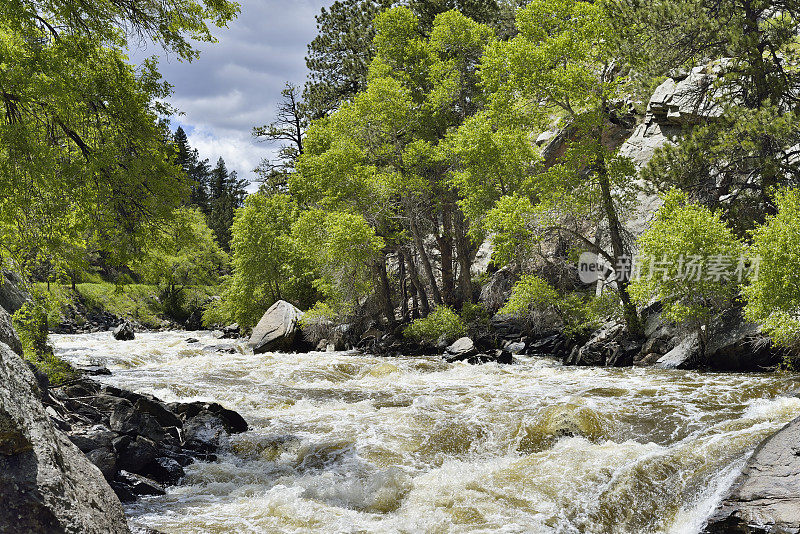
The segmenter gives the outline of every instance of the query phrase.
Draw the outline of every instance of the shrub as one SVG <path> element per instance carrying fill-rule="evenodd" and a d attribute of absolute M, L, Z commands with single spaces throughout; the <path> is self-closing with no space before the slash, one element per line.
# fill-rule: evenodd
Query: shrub
<path fill-rule="evenodd" d="M 23 347 L 24 358 L 47 376 L 51 384 L 58 386 L 78 377 L 79 373 L 70 365 L 53 354 L 52 348 L 47 344 L 48 332 L 48 308 L 40 302 L 34 301 L 28 301 L 12 317 L 14 327 L 19 337 Z"/>
<path fill-rule="evenodd" d="M 467 326 L 460 316 L 450 308 L 445 306 L 439 306 L 432 311 L 427 317 L 414 320 L 404 331 L 404 335 L 416 341 L 426 343 L 433 344 L 442 339 L 449 343 L 466 335 L 467 333 Z"/>
<path fill-rule="evenodd" d="M 633 280 L 629 287 L 631 295 L 636 303 L 643 306 L 653 301 L 661 301 L 664 311 L 664 317 L 676 324 L 687 326 L 698 334 L 702 352 L 707 342 L 708 329 L 714 318 L 732 306 L 738 294 L 738 283 L 729 276 L 712 275 L 711 266 L 738 262 L 743 256 L 744 248 L 733 232 L 722 219 L 722 215 L 702 206 L 688 202 L 685 193 L 674 190 L 665 195 L 663 207 L 659 210 L 652 224 L 639 238 L 639 254 L 644 262 L 642 266 L 643 276 Z"/>
<path fill-rule="evenodd" d="M 776 195 L 777 215 L 768 218 L 765 224 L 754 231 L 752 253 L 761 260 L 758 276 L 752 275 L 744 291 L 746 299 L 745 315 L 747 319 L 762 324 L 763 329 L 778 345 L 796 348 L 800 345 L 800 190 L 783 190 Z"/>

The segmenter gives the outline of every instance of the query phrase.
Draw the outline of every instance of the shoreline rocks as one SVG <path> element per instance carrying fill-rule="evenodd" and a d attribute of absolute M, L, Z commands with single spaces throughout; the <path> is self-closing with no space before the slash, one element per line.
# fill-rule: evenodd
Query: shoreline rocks
<path fill-rule="evenodd" d="M 305 313 L 286 301 L 279 300 L 266 311 L 257 325 L 253 330 L 248 345 L 253 349 L 254 355 L 272 351 L 279 351 L 288 352 L 307 349 L 299 325 Z"/>
<path fill-rule="evenodd" d="M 40 399 L 43 394 L 25 362 L 5 344 L 0 344 L 0 503 L 0 532 L 28 533 L 55 532 L 79 532 L 89 534 L 127 534 L 129 530 L 122 506 L 101 472 L 53 423 Z"/>
<path fill-rule="evenodd" d="M 216 403 L 175 403 L 168 405 L 153 396 L 139 394 L 99 383 L 89 378 L 83 378 L 71 384 L 52 389 L 46 402 L 53 417 L 57 418 L 65 429 L 69 438 L 101 472 L 122 501 L 130 501 L 141 495 L 163 494 L 166 486 L 179 484 L 184 475 L 184 468 L 196 460 L 212 461 L 231 435 L 248 430 L 248 424 L 239 414 Z"/>

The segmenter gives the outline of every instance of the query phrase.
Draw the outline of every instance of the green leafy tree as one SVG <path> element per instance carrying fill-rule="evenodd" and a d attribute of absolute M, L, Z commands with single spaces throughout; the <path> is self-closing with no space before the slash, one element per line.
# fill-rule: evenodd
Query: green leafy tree
<path fill-rule="evenodd" d="M 443 306 L 438 306 L 427 317 L 416 319 L 404 330 L 404 335 L 417 341 L 430 344 L 434 344 L 441 340 L 447 343 L 451 343 L 466 335 L 468 330 L 467 325 L 457 313 L 449 307 Z"/>
<path fill-rule="evenodd" d="M 313 303 L 317 295 L 311 286 L 313 275 L 310 264 L 298 251 L 291 232 L 299 214 L 298 207 L 290 196 L 283 194 L 268 195 L 254 194 L 247 197 L 243 207 L 236 212 L 233 223 L 231 249 L 232 274 L 225 282 L 222 298 L 205 313 L 204 320 L 208 323 L 238 322 L 243 328 L 254 326 L 269 307 L 279 299 L 291 301 L 300 306 L 306 307 Z"/>
<path fill-rule="evenodd" d="M 534 121 L 537 114 L 543 125 L 559 116 L 569 140 L 559 158 L 545 162 L 536 173 L 536 181 L 523 191 L 535 202 L 536 223 L 542 239 L 567 236 L 605 257 L 612 265 L 622 266 L 630 251 L 626 239 L 622 215 L 630 208 L 635 197 L 632 163 L 607 146 L 606 139 L 624 113 L 619 107 L 624 91 L 626 80 L 617 63 L 614 28 L 601 4 L 571 0 L 534 0 L 517 13 L 518 35 L 508 41 L 499 41 L 488 47 L 481 69 L 484 82 L 493 92 L 493 106 L 513 117 L 525 109 Z M 629 329 L 636 334 L 641 330 L 637 311 L 627 291 L 627 281 L 621 278 L 616 284 Z M 609 251 L 599 242 L 588 239 L 585 234 L 602 223 Z"/>
<path fill-rule="evenodd" d="M 776 194 L 777 214 L 768 218 L 765 224 L 754 231 L 751 254 L 761 261 L 759 270 L 755 271 L 744 291 L 746 300 L 745 315 L 747 319 L 763 324 L 764 329 L 777 344 L 795 348 L 800 344 L 800 271 L 798 267 L 800 260 L 800 192 L 794 189 L 781 191 Z"/>
<path fill-rule="evenodd" d="M 666 318 L 677 324 L 686 326 L 697 333 L 702 354 L 707 344 L 710 326 L 722 313 L 733 305 L 738 295 L 739 283 L 737 269 L 744 274 L 739 264 L 744 256 L 744 247 L 727 224 L 722 219 L 722 213 L 688 202 L 685 194 L 674 190 L 665 196 L 664 203 L 650 227 L 640 236 L 638 244 L 642 275 L 631 283 L 631 290 L 636 302 L 643 306 L 655 301 L 661 301 Z"/>

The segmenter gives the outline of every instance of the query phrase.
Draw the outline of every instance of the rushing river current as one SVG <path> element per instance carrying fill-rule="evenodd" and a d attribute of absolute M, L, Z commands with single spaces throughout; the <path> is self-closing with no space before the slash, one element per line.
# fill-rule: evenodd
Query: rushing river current
<path fill-rule="evenodd" d="M 521 358 L 512 366 L 447 364 L 437 357 L 388 359 L 351 353 L 251 354 L 242 342 L 233 342 L 234 354 L 216 351 L 223 342 L 198 332 L 143 333 L 130 342 L 117 342 L 107 333 L 52 337 L 58 353 L 75 364 L 105 364 L 114 374 L 100 380 L 169 401 L 213 400 L 240 412 L 252 426 L 249 432 L 233 437 L 218 462 L 191 464 L 183 485 L 168 489 L 167 496 L 144 499 L 126 508 L 133 526 L 156 528 L 166 533 L 369 532 L 697 533 L 754 448 L 763 439 L 800 414 L 800 399 L 789 395 L 800 386 L 797 374 L 738 375 L 643 369 L 570 368 L 546 358 Z"/>

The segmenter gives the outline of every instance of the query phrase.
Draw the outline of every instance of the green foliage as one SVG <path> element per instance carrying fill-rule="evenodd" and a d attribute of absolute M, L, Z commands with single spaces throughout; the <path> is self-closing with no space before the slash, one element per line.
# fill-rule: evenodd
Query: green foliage
<path fill-rule="evenodd" d="M 458 314 L 450 308 L 445 306 L 438 306 L 427 317 L 414 320 L 404 331 L 404 335 L 416 341 L 431 344 L 435 344 L 441 339 L 448 343 L 451 343 L 467 334 L 467 325 Z"/>
<path fill-rule="evenodd" d="M 498 314 L 512 317 L 525 322 L 533 331 L 542 333 L 555 328 L 562 328 L 568 336 L 577 336 L 597 328 L 611 318 L 621 318 L 619 298 L 614 294 L 608 293 L 600 297 L 588 298 L 579 292 L 561 293 L 545 280 L 535 275 L 523 275 L 514 287 L 511 296 L 505 306 L 499 310 Z"/>
<path fill-rule="evenodd" d="M 753 231 L 752 255 L 761 260 L 760 268 L 757 274 L 753 275 L 743 292 L 747 302 L 745 309 L 746 318 L 762 324 L 764 329 L 777 344 L 797 348 L 800 342 L 800 191 L 793 189 L 780 191 L 774 196 L 779 213 L 768 218 L 766 224 Z"/>
<path fill-rule="evenodd" d="M 533 254 L 537 241 L 536 231 L 534 226 L 535 222 L 534 207 L 527 196 L 503 196 L 487 214 L 484 225 L 487 232 L 491 235 L 494 248 L 492 260 L 501 265 L 515 263 L 520 266 L 530 259 Z"/>
<path fill-rule="evenodd" d="M 171 221 L 159 232 L 152 233 L 147 239 L 144 257 L 136 263 L 136 270 L 147 283 L 171 287 L 184 286 L 217 285 L 221 271 L 228 265 L 228 258 L 217 243 L 201 212 L 196 208 L 181 207 L 175 210 Z"/>
<path fill-rule="evenodd" d="M 22 344 L 25 359 L 46 375 L 52 385 L 58 386 L 78 377 L 78 372 L 67 363 L 54 355 L 51 347 L 47 344 L 48 334 L 48 302 L 34 300 L 25 303 L 12 317 L 13 324 Z"/>
<path fill-rule="evenodd" d="M 293 238 L 302 255 L 310 261 L 317 275 L 314 285 L 334 306 L 356 308 L 374 289 L 374 268 L 384 244 L 383 240 L 375 234 L 374 230 L 363 217 L 349 213 L 337 212 L 324 213 L 317 210 L 309 210 L 302 213 L 293 229 Z"/>
<path fill-rule="evenodd" d="M 738 281 L 726 275 L 715 276 L 712 271 L 713 264 L 725 267 L 724 272 L 733 273 L 744 253 L 743 246 L 722 218 L 720 212 L 712 212 L 707 208 L 688 202 L 685 194 L 674 190 L 664 196 L 664 204 L 651 225 L 639 238 L 639 256 L 642 263 L 642 276 L 631 283 L 631 293 L 637 304 L 646 305 L 654 301 L 662 301 L 665 317 L 676 323 L 690 326 L 702 336 L 705 329 L 717 315 L 732 305 L 738 293 Z M 692 267 L 692 263 L 702 266 L 699 271 Z"/>
<path fill-rule="evenodd" d="M 233 273 L 225 282 L 221 299 L 204 312 L 204 321 L 208 324 L 236 322 L 245 328 L 254 326 L 269 307 L 279 299 L 294 301 L 302 306 L 307 306 L 316 299 L 316 293 L 310 288 L 313 277 L 308 259 L 300 254 L 291 233 L 299 214 L 296 203 L 288 195 L 280 194 L 269 196 L 259 193 L 247 197 L 244 206 L 236 212 L 232 226 L 231 259 Z"/>

